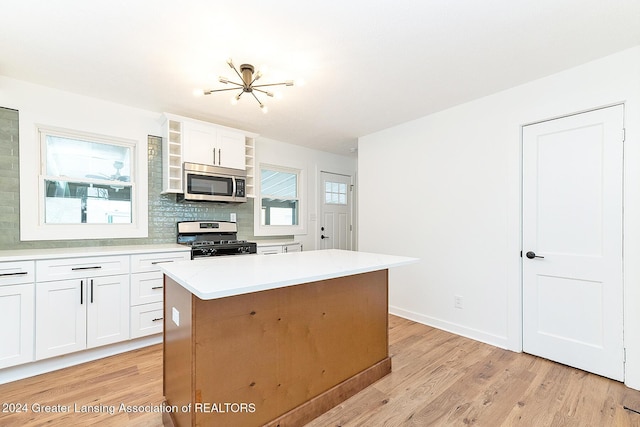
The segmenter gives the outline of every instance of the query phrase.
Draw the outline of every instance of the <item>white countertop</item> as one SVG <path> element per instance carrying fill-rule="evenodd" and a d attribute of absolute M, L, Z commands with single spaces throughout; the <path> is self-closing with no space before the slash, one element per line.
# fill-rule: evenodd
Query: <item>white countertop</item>
<path fill-rule="evenodd" d="M 62 248 L 36 249 L 4 250 L 0 250 L 0 262 L 11 261 L 39 260 L 43 259 L 62 258 L 71 258 L 81 256 L 104 256 L 143 253 L 158 253 L 176 251 L 190 251 L 190 247 L 184 245 L 172 244 L 158 244 L 156 245 L 139 245 L 117 246 L 84 247 Z"/>
<path fill-rule="evenodd" d="M 266 256 L 260 255 L 248 255 L 205 258 L 162 265 L 163 272 L 200 299 L 206 300 L 215 299 L 316 281 L 380 270 L 418 262 L 416 258 L 340 250 L 319 250 L 287 253 Z"/>

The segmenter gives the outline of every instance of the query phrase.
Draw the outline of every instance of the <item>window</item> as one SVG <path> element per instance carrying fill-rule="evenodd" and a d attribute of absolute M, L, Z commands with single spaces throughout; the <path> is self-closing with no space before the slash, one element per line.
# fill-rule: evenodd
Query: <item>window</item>
<path fill-rule="evenodd" d="M 44 224 L 79 224 L 132 223 L 132 166 L 131 161 L 134 144 L 121 142 L 96 142 L 86 137 L 80 137 L 52 131 L 41 130 L 42 169 L 41 178 L 44 182 Z"/>
<path fill-rule="evenodd" d="M 341 183 L 326 181 L 325 184 L 325 204 L 332 204 L 347 205 L 347 186 L 345 183 Z"/>
<path fill-rule="evenodd" d="M 21 240 L 91 239 L 105 238 L 146 237 L 148 233 L 146 215 L 147 191 L 141 191 L 146 185 L 146 180 L 140 183 L 138 177 L 146 177 L 146 145 L 132 140 L 49 127 L 37 126 L 39 156 L 33 158 L 37 163 L 37 192 L 29 192 L 26 186 L 21 192 L 21 198 L 34 201 L 27 203 L 38 208 L 34 211 L 21 209 L 21 223 L 30 224 L 21 228 Z"/>
<path fill-rule="evenodd" d="M 273 235 L 300 234 L 303 228 L 301 210 L 301 170 L 291 169 L 268 165 L 261 165 L 259 181 L 259 224 L 257 224 L 258 235 Z"/>

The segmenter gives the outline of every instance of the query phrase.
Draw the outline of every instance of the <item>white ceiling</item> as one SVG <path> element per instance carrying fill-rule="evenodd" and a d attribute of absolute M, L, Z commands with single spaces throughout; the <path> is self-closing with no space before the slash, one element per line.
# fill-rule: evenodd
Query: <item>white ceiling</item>
<path fill-rule="evenodd" d="M 3 0 L 0 16 L 0 74 L 6 76 L 158 112 L 170 112 L 255 132 L 268 138 L 345 154 L 356 145 L 358 137 L 599 58 L 640 44 L 640 0 L 327 0 L 311 2 L 299 0 L 254 0 L 232 1 L 194 0 Z M 194 88 L 223 88 L 217 76 L 236 77 L 225 61 L 231 56 L 236 64 L 266 65 L 261 81 L 265 83 L 302 78 L 305 86 L 283 87 L 283 100 L 264 99 L 270 113 L 263 115 L 254 99 L 245 96 L 237 106 L 230 105 L 230 92 L 194 98 Z"/>

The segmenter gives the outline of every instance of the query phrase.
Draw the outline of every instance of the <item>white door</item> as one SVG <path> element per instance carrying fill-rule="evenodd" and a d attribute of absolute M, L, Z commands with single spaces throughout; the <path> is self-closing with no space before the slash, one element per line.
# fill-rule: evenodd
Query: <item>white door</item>
<path fill-rule="evenodd" d="M 624 380 L 623 345 L 622 221 L 623 147 L 623 106 L 619 105 L 523 127 L 523 351 L 617 380 Z"/>
<path fill-rule="evenodd" d="M 343 175 L 326 172 L 322 172 L 321 203 L 320 240 L 320 249 L 339 249 L 352 250 L 352 215 L 351 211 L 352 199 L 352 181 L 350 176 Z"/>

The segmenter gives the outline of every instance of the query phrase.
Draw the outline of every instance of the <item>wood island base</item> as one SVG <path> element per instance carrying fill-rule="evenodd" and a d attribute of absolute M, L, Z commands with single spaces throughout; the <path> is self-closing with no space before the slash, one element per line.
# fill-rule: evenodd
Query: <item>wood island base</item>
<path fill-rule="evenodd" d="M 391 372 L 391 360 L 388 354 L 388 270 L 381 270 L 228 297 L 206 300 L 200 299 L 165 275 L 164 394 L 169 411 L 162 414 L 166 426 L 302 426 Z"/>

